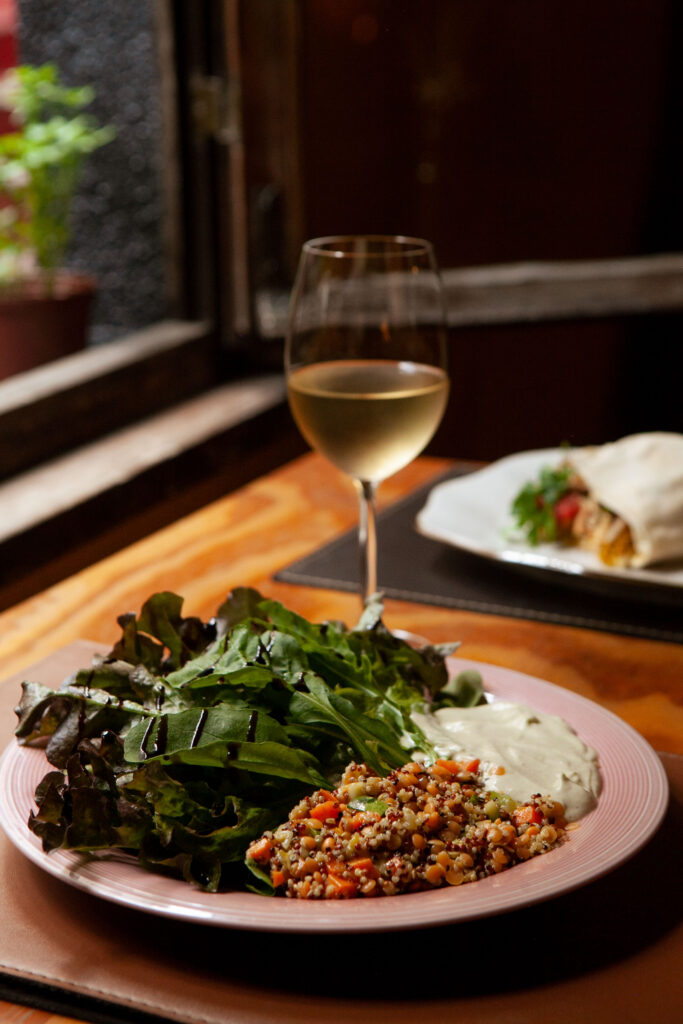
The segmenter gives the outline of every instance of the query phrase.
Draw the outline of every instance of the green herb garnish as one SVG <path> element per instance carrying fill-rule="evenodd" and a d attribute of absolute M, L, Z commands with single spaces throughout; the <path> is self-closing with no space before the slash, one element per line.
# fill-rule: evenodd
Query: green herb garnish
<path fill-rule="evenodd" d="M 386 802 L 371 796 L 362 796 L 349 801 L 349 806 L 352 810 L 370 812 L 383 815 L 388 811 L 388 806 Z"/>
<path fill-rule="evenodd" d="M 527 541 L 533 545 L 543 542 L 554 542 L 557 538 L 557 525 L 554 512 L 554 506 L 567 491 L 570 471 L 568 467 L 553 468 L 543 467 L 537 481 L 527 483 L 517 495 L 512 503 L 511 510 L 515 520 L 515 527 L 522 531 Z"/>
<path fill-rule="evenodd" d="M 245 884 L 244 852 L 251 841 L 286 818 L 292 806 L 317 787 L 334 787 L 349 760 L 363 761 L 381 775 L 401 766 L 415 748 L 435 756 L 410 712 L 457 702 L 476 703 L 482 693 L 473 677 L 460 693 L 449 686 L 445 658 L 458 644 L 414 648 L 392 635 L 383 624 L 381 599 L 370 601 L 354 630 L 339 623 L 314 624 L 246 587 L 234 591 L 208 622 L 182 615 L 182 598 L 169 592 L 152 595 L 139 613 L 120 616 L 121 636 L 111 651 L 52 690 L 36 682 L 24 682 L 16 734 L 22 745 L 47 742 L 46 755 L 54 770 L 47 774 L 36 792 L 38 811 L 30 817 L 29 828 L 42 839 L 44 849 L 121 849 L 133 854 L 146 867 L 180 872 L 185 879 L 211 892 L 228 883 Z"/>

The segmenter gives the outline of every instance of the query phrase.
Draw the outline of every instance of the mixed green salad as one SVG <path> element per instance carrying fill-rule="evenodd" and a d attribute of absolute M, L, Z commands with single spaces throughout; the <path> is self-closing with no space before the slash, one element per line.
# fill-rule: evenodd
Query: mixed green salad
<path fill-rule="evenodd" d="M 314 624 L 248 587 L 234 590 L 209 621 L 182 615 L 183 598 L 168 591 L 152 595 L 139 612 L 120 616 L 121 636 L 110 652 L 67 679 L 58 691 L 32 681 L 24 682 L 16 736 L 21 744 L 42 744 L 52 768 L 36 789 L 37 812 L 30 815 L 29 826 L 47 850 L 122 850 L 135 855 L 146 868 L 171 872 L 208 891 L 248 884 L 243 854 L 251 841 L 286 818 L 292 806 L 317 787 L 332 788 L 349 761 L 363 762 L 381 775 L 401 766 L 415 748 L 433 756 L 429 743 L 411 718 L 412 710 L 483 703 L 481 680 L 469 671 L 449 681 L 445 659 L 458 644 L 412 647 L 384 627 L 381 596 L 371 599 L 354 629 L 337 622 Z"/>

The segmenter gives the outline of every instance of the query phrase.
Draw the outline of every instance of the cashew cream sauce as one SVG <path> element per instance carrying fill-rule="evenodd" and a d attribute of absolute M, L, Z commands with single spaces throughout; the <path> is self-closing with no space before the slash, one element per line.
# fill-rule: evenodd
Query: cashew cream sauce
<path fill-rule="evenodd" d="M 535 711 L 523 705 L 500 700 L 471 708 L 444 708 L 432 713 L 413 713 L 412 717 L 441 757 L 468 757 L 480 759 L 480 771 L 487 789 L 506 794 L 518 802 L 525 802 L 533 795 L 550 796 L 564 805 L 567 820 L 578 820 L 595 807 L 601 788 L 597 751 L 584 744 L 571 727 L 559 717 Z"/>

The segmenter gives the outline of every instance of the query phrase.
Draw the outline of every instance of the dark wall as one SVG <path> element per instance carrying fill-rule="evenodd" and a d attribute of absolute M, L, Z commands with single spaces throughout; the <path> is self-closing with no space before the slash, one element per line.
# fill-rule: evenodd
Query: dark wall
<path fill-rule="evenodd" d="M 680 58 L 683 35 L 683 6 L 675 0 L 619 3 L 614 0 L 581 0 L 557 5 L 543 0 L 370 0 L 302 0 L 301 87 L 307 229 L 315 234 L 361 230 L 423 234 L 433 240 L 442 264 L 452 266 L 534 259 L 560 259 L 619 256 L 681 245 L 681 221 Z"/>
<path fill-rule="evenodd" d="M 676 0 L 618 3 L 613 0 L 578 0 L 564 4 L 531 0 L 302 0 L 300 95 L 304 211 L 302 233 L 309 236 L 349 232 L 409 233 L 431 238 L 442 266 L 471 266 L 530 260 L 562 260 L 622 257 L 683 248 L 681 209 L 681 45 L 683 41 L 683 5 Z M 452 398 L 432 451 L 492 459 L 513 450 L 556 444 L 601 442 L 636 430 L 683 429 L 680 387 L 683 346 L 680 318 L 649 318 L 460 330 L 451 334 Z"/>
<path fill-rule="evenodd" d="M 164 315 L 166 304 L 162 234 L 163 201 L 161 176 L 162 130 L 153 4 L 150 0 L 116 0 L 115 4 L 92 0 L 56 4 L 51 0 L 19 0 L 19 54 L 21 62 L 36 64 L 54 61 L 67 85 L 92 84 L 98 96 L 90 109 L 102 123 L 113 123 L 118 131 L 116 140 L 88 157 L 73 212 L 73 234 L 68 263 L 71 268 L 95 275 L 99 289 L 94 311 L 91 339 L 96 344 L 155 321 Z"/>

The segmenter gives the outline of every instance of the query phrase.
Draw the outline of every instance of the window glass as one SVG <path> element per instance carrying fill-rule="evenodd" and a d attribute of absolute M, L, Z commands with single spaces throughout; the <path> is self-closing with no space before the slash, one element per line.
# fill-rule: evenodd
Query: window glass
<path fill-rule="evenodd" d="M 41 65 L 49 61 L 57 66 L 61 79 L 68 85 L 91 85 L 97 95 L 88 110 L 103 124 L 113 124 L 117 130 L 115 140 L 87 156 L 72 211 L 72 232 L 67 261 L 69 268 L 95 277 L 96 291 L 90 317 L 89 344 L 104 343 L 162 319 L 168 312 L 164 242 L 163 133 L 155 13 L 153 0 L 119 0 L 114 4 L 104 4 L 99 0 L 81 0 L 77 3 L 55 3 L 50 0 L 16 0 L 18 14 L 17 37 L 18 58 L 23 64 Z"/>

